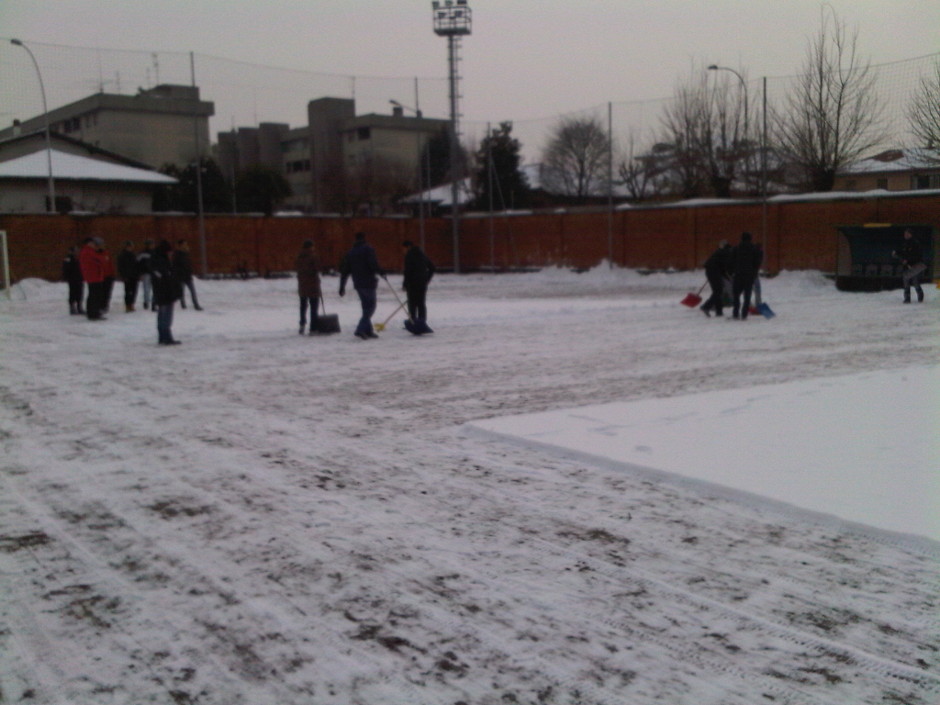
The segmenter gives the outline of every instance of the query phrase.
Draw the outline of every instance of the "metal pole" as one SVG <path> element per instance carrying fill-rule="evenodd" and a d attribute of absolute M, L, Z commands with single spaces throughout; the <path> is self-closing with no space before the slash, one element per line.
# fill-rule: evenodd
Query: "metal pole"
<path fill-rule="evenodd" d="M 459 208 L 458 161 L 458 143 L 457 128 L 458 114 L 457 99 L 457 35 L 448 35 L 448 49 L 450 88 L 450 120 L 451 124 L 450 145 L 451 185 L 451 212 L 454 267 L 455 273 L 460 273 L 459 233 Z"/>
<path fill-rule="evenodd" d="M 7 298 L 12 301 L 12 289 L 9 262 L 9 256 L 7 234 L 5 230 L 0 230 L 0 251 L 3 257 L 3 280 Z"/>
<path fill-rule="evenodd" d="M 488 122 L 486 130 L 487 138 L 486 144 L 487 148 L 487 172 L 488 194 L 489 220 L 490 256 L 491 264 L 491 273 L 495 271 L 495 246 L 494 223 L 494 169 L 492 143 L 493 136 L 491 129 L 491 123 Z"/>
<path fill-rule="evenodd" d="M 52 151 L 50 130 L 46 97 L 42 76 L 37 62 L 31 50 L 21 40 L 15 39 L 11 39 L 12 44 L 23 48 L 28 53 L 36 71 L 40 86 L 43 106 L 43 113 L 44 129 L 47 157 L 48 179 L 48 195 L 49 201 L 47 210 L 51 213 L 56 213 L 56 202 L 54 183 L 52 159 Z"/>
<path fill-rule="evenodd" d="M 614 265 L 613 248 L 613 150 L 612 113 L 612 103 L 608 101 L 608 252 L 609 268 L 613 269 Z"/>
<path fill-rule="evenodd" d="M 767 114 L 767 79 L 765 75 L 762 81 L 762 128 L 761 171 L 762 211 L 762 242 L 766 252 L 766 248 L 768 248 L 767 236 L 768 220 L 768 185 L 767 162 L 768 155 Z"/>
<path fill-rule="evenodd" d="M 207 258 L 207 248 L 204 216 L 201 153 L 201 142 L 198 115 L 199 102 L 197 98 L 194 108 L 194 130 L 196 157 L 197 212 L 201 259 L 202 263 L 202 274 L 204 278 L 208 273 Z M 190 51 L 191 69 L 191 77 L 192 87 L 196 89 L 194 53 Z"/>

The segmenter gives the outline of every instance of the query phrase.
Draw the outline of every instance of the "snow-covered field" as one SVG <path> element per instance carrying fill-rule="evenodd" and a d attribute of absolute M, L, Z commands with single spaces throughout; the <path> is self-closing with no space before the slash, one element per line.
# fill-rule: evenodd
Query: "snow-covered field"
<path fill-rule="evenodd" d="M 911 385 L 934 382 L 940 358 L 940 291 L 929 286 L 925 304 L 902 306 L 899 292 L 847 295 L 817 273 L 785 273 L 763 285 L 777 318 L 738 322 L 710 319 L 677 303 L 702 282 L 701 273 L 641 274 L 602 267 L 587 273 L 437 276 L 428 298 L 434 335 L 416 339 L 393 323 L 377 342 L 354 339 L 357 298 L 327 298 L 345 328 L 340 336 L 298 337 L 294 285 L 291 280 L 198 282 L 204 312 L 178 311 L 174 329 L 183 346 L 158 347 L 153 314 L 120 312 L 120 284 L 109 321 L 93 322 L 67 315 L 65 285 L 27 280 L 0 304 L 0 702 L 43 704 L 381 705 L 624 704 L 752 705 L 756 703 L 933 705 L 940 701 L 940 543 L 865 527 L 780 506 L 684 479 L 706 476 L 717 444 L 755 477 L 794 456 L 808 475 L 851 476 L 859 487 L 933 479 L 918 464 L 937 458 L 936 434 L 925 440 L 919 418 L 938 418 L 937 401 Z M 660 469 L 589 446 L 578 454 L 508 438 L 519 414 L 578 415 L 572 409 L 606 404 L 632 413 L 664 402 L 660 423 L 634 424 L 629 448 Z M 816 453 L 767 421 L 775 398 L 787 411 L 820 417 L 819 391 L 832 388 Z M 723 426 L 702 410 L 732 410 L 726 394 L 738 394 L 758 412 L 731 414 Z M 857 448 L 878 437 L 879 458 L 859 469 Z M 394 297 L 383 290 L 376 321 L 392 311 Z M 813 509 L 811 491 L 788 502 Z"/>

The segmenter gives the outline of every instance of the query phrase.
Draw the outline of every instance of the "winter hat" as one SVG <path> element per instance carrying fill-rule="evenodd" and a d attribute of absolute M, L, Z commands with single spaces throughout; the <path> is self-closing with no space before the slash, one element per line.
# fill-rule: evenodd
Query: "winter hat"
<path fill-rule="evenodd" d="M 750 242 L 752 239 L 752 234 L 746 231 L 742 233 L 741 237 L 741 241 L 744 242 Z"/>
<path fill-rule="evenodd" d="M 306 249 L 312 248 L 314 244 L 312 240 L 308 239 L 303 242 L 303 248 Z"/>

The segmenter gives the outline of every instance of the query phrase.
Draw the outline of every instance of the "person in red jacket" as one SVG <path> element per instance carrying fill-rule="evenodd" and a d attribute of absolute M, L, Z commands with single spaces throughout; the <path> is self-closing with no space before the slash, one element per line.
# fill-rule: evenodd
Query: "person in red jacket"
<path fill-rule="evenodd" d="M 82 276 L 88 287 L 88 291 L 86 303 L 86 315 L 89 320 L 104 320 L 102 313 L 105 301 L 105 283 L 107 263 L 101 238 L 88 238 L 79 255 L 79 260 Z"/>

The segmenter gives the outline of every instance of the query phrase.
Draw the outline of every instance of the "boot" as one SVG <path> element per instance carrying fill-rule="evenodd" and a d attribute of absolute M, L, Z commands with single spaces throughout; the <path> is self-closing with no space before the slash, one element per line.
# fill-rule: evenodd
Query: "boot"
<path fill-rule="evenodd" d="M 135 311 L 134 310 L 134 306 L 131 304 L 126 304 L 125 306 L 125 310 L 127 313 Z"/>
<path fill-rule="evenodd" d="M 70 309 L 70 315 L 75 315 L 78 313 L 78 309 L 76 304 L 75 302 L 71 302 L 69 303 Z"/>

